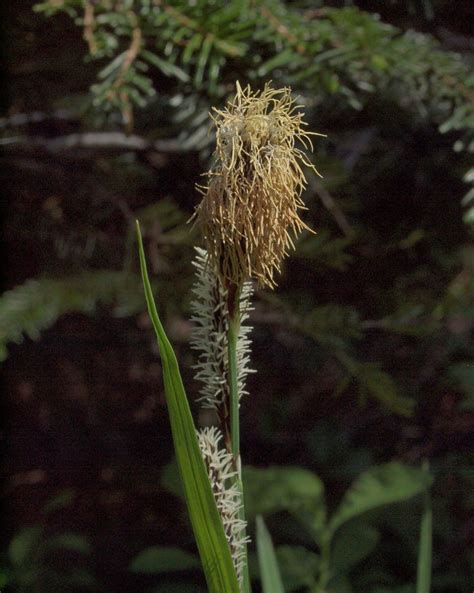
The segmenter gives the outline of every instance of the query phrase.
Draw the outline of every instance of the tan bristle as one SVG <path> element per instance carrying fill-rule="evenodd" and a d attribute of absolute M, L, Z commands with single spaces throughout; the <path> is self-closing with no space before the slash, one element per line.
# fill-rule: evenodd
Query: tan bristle
<path fill-rule="evenodd" d="M 299 140 L 303 146 L 311 145 L 310 133 L 303 131 L 302 114 L 297 111 L 289 88 L 273 89 L 267 84 L 263 91 L 253 93 L 249 86 L 243 90 L 237 82 L 237 94 L 224 110 L 216 110 L 212 116 L 216 129 L 216 166 L 208 175 L 208 185 L 200 189 L 204 196 L 196 212 L 211 264 L 223 279 L 238 285 L 250 277 L 256 278 L 260 285 L 275 286 L 274 273 L 280 271 L 281 261 L 294 246 L 294 240 L 303 229 L 310 230 L 299 216 L 299 211 L 305 207 L 300 197 L 306 183 L 302 165 L 315 169 L 295 143 Z"/>

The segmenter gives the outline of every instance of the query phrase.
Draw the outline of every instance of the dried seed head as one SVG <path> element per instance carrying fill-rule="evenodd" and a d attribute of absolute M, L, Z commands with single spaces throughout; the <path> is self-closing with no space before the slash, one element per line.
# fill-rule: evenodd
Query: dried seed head
<path fill-rule="evenodd" d="M 197 209 L 197 216 L 211 263 L 223 279 L 239 285 L 250 277 L 255 277 L 260 285 L 275 286 L 274 271 L 279 272 L 282 260 L 294 246 L 294 238 L 307 227 L 299 217 L 299 210 L 305 209 L 300 195 L 306 183 L 301 164 L 316 170 L 295 144 L 299 140 L 304 147 L 311 146 L 310 133 L 303 130 L 302 115 L 292 99 L 290 88 L 274 89 L 267 84 L 262 92 L 252 92 L 249 86 L 243 90 L 237 82 L 237 94 L 224 110 L 216 110 L 212 117 L 216 127 L 217 144 L 215 154 L 217 162 L 215 168 L 208 173 L 208 185 L 201 189 L 204 197 Z"/>

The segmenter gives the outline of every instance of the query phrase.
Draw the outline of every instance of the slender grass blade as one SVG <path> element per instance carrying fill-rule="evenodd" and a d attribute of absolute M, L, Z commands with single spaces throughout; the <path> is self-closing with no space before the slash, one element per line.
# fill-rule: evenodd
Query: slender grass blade
<path fill-rule="evenodd" d="M 256 521 L 256 528 L 257 550 L 263 593 L 285 593 L 272 541 L 263 519 L 259 514 Z"/>
<path fill-rule="evenodd" d="M 226 537 L 199 447 L 194 424 L 179 370 L 178 362 L 158 315 L 148 275 L 140 227 L 137 220 L 137 231 L 141 269 L 148 311 L 156 333 L 162 363 L 165 392 L 177 461 L 184 488 L 188 510 L 210 593 L 239 593 L 239 586 Z"/>

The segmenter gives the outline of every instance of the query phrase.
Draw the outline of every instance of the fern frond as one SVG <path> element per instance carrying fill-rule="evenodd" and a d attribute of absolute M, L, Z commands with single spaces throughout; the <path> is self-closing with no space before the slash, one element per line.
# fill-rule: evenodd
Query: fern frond
<path fill-rule="evenodd" d="M 67 278 L 41 278 L 30 280 L 0 295 L 0 361 L 8 357 L 7 345 L 12 342 L 20 343 L 26 336 L 34 340 L 39 338 L 41 332 L 51 327 L 63 315 L 71 312 L 94 313 L 98 305 L 115 305 L 115 314 L 120 315 L 128 315 L 141 309 L 141 294 L 137 277 L 125 276 L 122 272 L 104 271 L 85 272 L 79 275 Z"/>

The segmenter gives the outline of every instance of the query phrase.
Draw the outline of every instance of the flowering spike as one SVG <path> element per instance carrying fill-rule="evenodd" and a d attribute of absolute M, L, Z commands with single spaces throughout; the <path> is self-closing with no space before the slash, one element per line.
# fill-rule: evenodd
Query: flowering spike
<path fill-rule="evenodd" d="M 255 277 L 261 285 L 275 286 L 274 271 L 279 272 L 282 260 L 293 246 L 293 239 L 304 229 L 310 230 L 299 217 L 299 210 L 304 209 L 301 194 L 306 182 L 301 165 L 314 167 L 294 144 L 298 141 L 311 146 L 310 132 L 304 132 L 301 112 L 296 112 L 300 106 L 293 104 L 290 88 L 274 89 L 267 84 L 262 92 L 252 92 L 249 86 L 243 89 L 238 82 L 236 95 L 223 110 L 214 109 L 215 114 L 211 116 L 216 127 L 216 166 L 208 175 L 208 185 L 201 189 L 204 197 L 196 212 L 211 263 L 223 280 L 239 286 L 250 277 Z"/>
<path fill-rule="evenodd" d="M 249 541 L 245 534 L 246 530 L 246 522 L 239 517 L 239 512 L 242 507 L 242 497 L 236 481 L 237 473 L 234 469 L 234 456 L 221 447 L 222 433 L 215 427 L 205 428 L 198 432 L 198 439 L 201 451 L 208 473 L 216 504 L 220 514 L 231 553 L 232 558 L 239 582 L 242 584 L 246 553 L 246 545 Z"/>
<path fill-rule="evenodd" d="M 196 372 L 195 376 L 202 384 L 200 401 L 204 407 L 222 411 L 222 407 L 229 401 L 228 362 L 228 298 L 227 290 L 223 285 L 221 279 L 212 271 L 206 251 L 196 247 L 196 255 L 193 263 L 196 273 L 196 281 L 193 289 L 194 299 L 191 305 L 193 315 L 190 319 L 195 322 L 191 342 L 191 347 L 199 352 L 199 360 L 195 366 Z M 237 344 L 237 367 L 239 398 L 246 394 L 245 385 L 247 375 L 253 371 L 248 368 L 251 342 L 249 338 L 251 327 L 242 323 L 247 320 L 252 292 L 251 282 L 245 282 L 240 297 L 240 329 Z M 228 411 L 223 413 L 223 417 L 227 416 Z"/>

